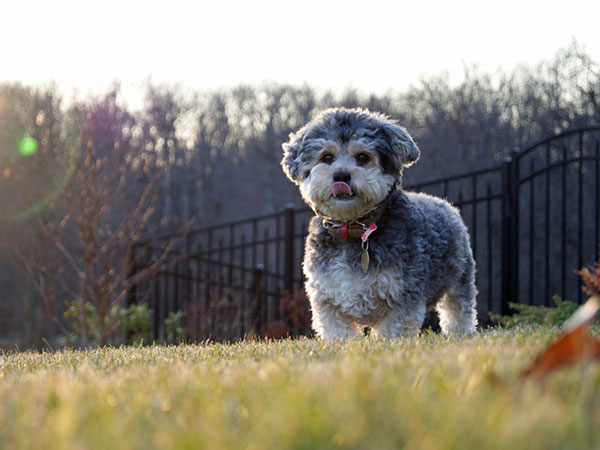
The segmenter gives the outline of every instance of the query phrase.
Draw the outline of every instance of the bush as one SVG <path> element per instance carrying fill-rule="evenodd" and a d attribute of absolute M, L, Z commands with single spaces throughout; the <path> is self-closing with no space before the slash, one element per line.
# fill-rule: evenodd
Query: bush
<path fill-rule="evenodd" d="M 110 330 L 107 342 L 112 345 L 131 344 L 141 345 L 149 343 L 149 334 L 151 323 L 152 311 L 145 304 L 134 304 L 127 308 L 117 305 L 113 306 L 104 318 L 104 330 Z M 63 315 L 68 322 L 71 330 L 63 339 L 63 344 L 68 347 L 80 347 L 83 343 L 83 335 L 82 324 L 87 328 L 87 342 L 94 347 L 100 346 L 101 342 L 99 316 L 95 306 L 87 301 L 84 306 L 83 324 L 81 319 L 82 305 L 81 299 L 69 302 L 65 302 L 66 309 Z"/>
<path fill-rule="evenodd" d="M 149 333 L 151 325 L 152 311 L 146 304 L 132 304 L 127 309 L 121 308 L 120 320 L 118 324 L 118 328 L 123 331 L 126 337 L 125 342 L 129 344 L 143 345 L 149 343 L 150 339 Z"/>
<path fill-rule="evenodd" d="M 167 343 L 173 344 L 178 343 L 184 342 L 187 338 L 187 334 L 185 329 L 183 325 L 183 321 L 185 317 L 185 311 L 178 311 L 176 312 L 171 312 L 164 322 L 166 339 Z"/>
<path fill-rule="evenodd" d="M 556 307 L 538 306 L 528 305 L 516 303 L 509 303 L 511 310 L 516 311 L 511 315 L 507 315 L 503 316 L 494 314 L 490 312 L 489 314 L 492 321 L 506 328 L 510 328 L 521 325 L 528 324 L 537 324 L 547 326 L 561 326 L 573 313 L 577 309 L 578 305 L 574 302 L 563 300 L 556 294 L 553 298 Z"/>

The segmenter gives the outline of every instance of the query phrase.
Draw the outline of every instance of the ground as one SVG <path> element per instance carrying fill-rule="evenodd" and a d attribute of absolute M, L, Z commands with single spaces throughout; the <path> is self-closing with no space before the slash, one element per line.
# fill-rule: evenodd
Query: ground
<path fill-rule="evenodd" d="M 459 339 L 427 334 L 411 339 L 389 340 L 365 338 L 342 342 L 305 339 L 272 342 L 254 341 L 227 345 L 212 344 L 47 352 L 0 353 L 0 448 L 81 449 L 183 449 L 352 448 L 361 449 L 600 448 L 600 364 L 588 364 L 554 373 L 543 386 L 537 382 L 518 383 L 518 374 L 558 332 L 544 327 L 506 331 L 494 330 Z"/>

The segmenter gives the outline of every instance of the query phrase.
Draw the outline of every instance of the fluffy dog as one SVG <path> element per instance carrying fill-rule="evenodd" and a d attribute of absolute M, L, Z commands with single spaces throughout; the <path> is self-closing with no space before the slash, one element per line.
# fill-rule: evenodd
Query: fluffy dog
<path fill-rule="evenodd" d="M 282 167 L 289 178 L 298 185 L 303 198 L 316 213 L 309 226 L 303 266 L 312 312 L 312 327 L 321 338 L 344 338 L 363 334 L 364 327 L 369 327 L 374 335 L 396 337 L 418 333 L 428 309 L 435 308 L 439 315 L 441 329 L 444 334 L 472 332 L 476 325 L 476 306 L 475 267 L 467 230 L 457 210 L 444 200 L 427 195 L 405 192 L 400 189 L 402 170 L 418 160 L 419 149 L 405 129 L 384 115 L 359 109 L 336 108 L 325 111 L 290 137 L 283 147 Z"/>

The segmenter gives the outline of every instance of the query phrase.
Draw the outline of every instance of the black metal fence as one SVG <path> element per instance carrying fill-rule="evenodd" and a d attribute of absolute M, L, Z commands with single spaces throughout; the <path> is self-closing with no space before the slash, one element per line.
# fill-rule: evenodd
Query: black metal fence
<path fill-rule="evenodd" d="M 233 340 L 252 335 L 276 337 L 283 334 L 304 334 L 308 332 L 310 319 L 306 299 L 303 295 L 303 278 L 301 267 L 304 239 L 312 212 L 308 209 L 296 209 L 289 204 L 283 212 L 195 230 L 182 237 L 167 236 L 133 244 L 133 273 L 156 262 L 162 257 L 164 261 L 153 275 L 144 279 L 131 289 L 129 303 L 145 302 L 153 311 L 153 335 L 155 339 L 165 339 L 164 320 L 172 311 L 185 310 L 189 338 L 195 341 L 206 340 Z M 174 246 L 164 256 L 164 249 L 176 239 Z"/>
<path fill-rule="evenodd" d="M 511 161 L 504 169 L 507 205 L 505 244 L 507 248 L 503 298 L 521 303 L 548 305 L 555 293 L 563 298 L 581 303 L 582 295 L 579 276 L 574 271 L 600 260 L 600 128 L 588 128 L 568 132 L 542 141 L 522 151 L 515 149 L 511 152 Z"/>
<path fill-rule="evenodd" d="M 600 128 L 588 128 L 560 134 L 521 151 L 517 148 L 497 167 L 407 186 L 406 190 L 425 192 L 446 198 L 459 208 L 470 233 L 473 252 L 477 262 L 478 308 L 480 324 L 488 323 L 488 312 L 508 313 L 508 302 L 549 305 L 553 294 L 578 302 L 582 301 L 580 282 L 574 270 L 600 260 Z M 175 237 L 167 236 L 133 244 L 132 268 L 134 272 L 153 263 L 162 255 L 164 261 L 151 277 L 146 278 L 131 289 L 129 302 L 146 302 L 153 311 L 153 334 L 155 339 L 165 338 L 164 320 L 172 311 L 185 310 L 189 339 L 233 340 L 253 335 L 278 337 L 282 335 L 309 333 L 310 323 L 307 301 L 304 295 L 302 270 L 303 243 L 312 213 L 308 208 L 296 209 L 289 205 L 280 213 L 199 229 L 185 235 L 165 254 L 165 246 Z"/>

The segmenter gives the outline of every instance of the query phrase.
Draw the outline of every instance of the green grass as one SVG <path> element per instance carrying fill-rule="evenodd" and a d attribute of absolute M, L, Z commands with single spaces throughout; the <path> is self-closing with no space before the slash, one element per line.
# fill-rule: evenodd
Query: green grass
<path fill-rule="evenodd" d="M 536 382 L 518 383 L 517 374 L 557 332 L 536 327 L 528 330 L 489 331 L 466 338 L 447 338 L 427 334 L 417 338 L 390 341 L 367 338 L 343 342 L 325 342 L 305 339 L 270 342 L 106 349 L 78 351 L 7 353 L 0 355 L 0 448 L 13 449 L 169 449 L 298 448 L 414 449 L 557 448 L 600 448 L 600 364 L 589 364 L 557 372 L 543 386 Z"/>

